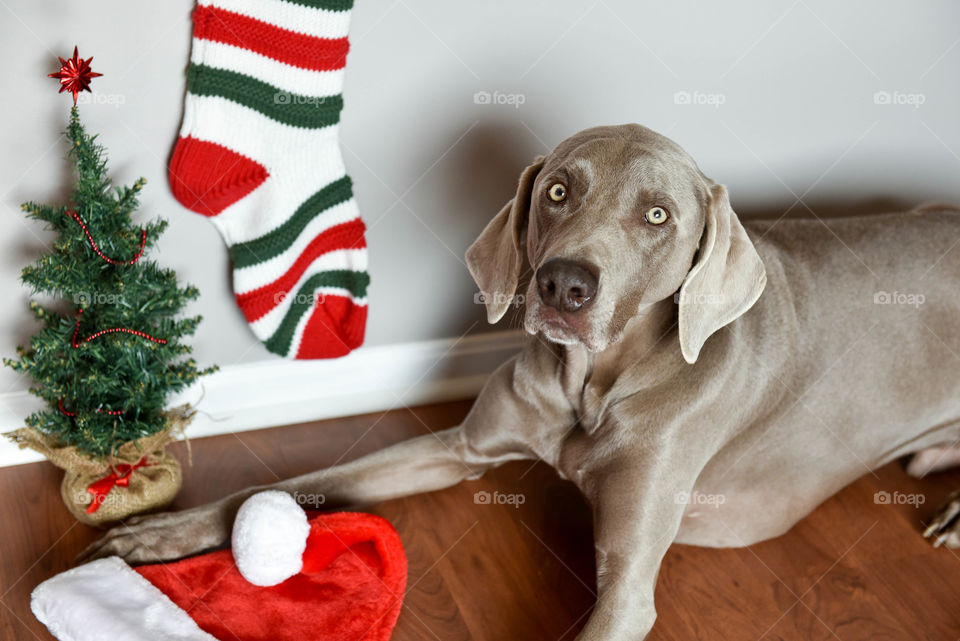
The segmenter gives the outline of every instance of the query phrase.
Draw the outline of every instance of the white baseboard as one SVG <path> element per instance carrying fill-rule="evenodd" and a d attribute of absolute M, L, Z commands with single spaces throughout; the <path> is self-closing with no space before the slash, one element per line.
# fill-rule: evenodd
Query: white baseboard
<path fill-rule="evenodd" d="M 188 437 L 195 438 L 336 417 L 388 410 L 393 408 L 470 398 L 478 393 L 490 373 L 520 349 L 523 334 L 514 330 L 460 338 L 361 348 L 347 356 L 336 360 L 294 361 L 280 359 L 224 367 L 170 402 L 171 407 L 188 401 L 199 410 L 187 432 Z M 43 406 L 42 401 L 24 391 L 0 395 L 0 433 L 23 427 L 23 418 Z M 30 450 L 21 450 L 7 440 L 0 438 L 0 467 L 42 460 L 42 456 Z"/>

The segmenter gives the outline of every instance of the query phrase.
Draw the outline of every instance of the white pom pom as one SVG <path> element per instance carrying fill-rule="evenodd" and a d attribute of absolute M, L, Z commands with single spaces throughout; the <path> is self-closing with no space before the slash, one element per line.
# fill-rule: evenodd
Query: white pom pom
<path fill-rule="evenodd" d="M 242 504 L 236 516 L 232 536 L 233 556 L 240 572 L 245 579 L 254 585 L 266 587 L 278 584 L 300 572 L 308 534 L 310 529 L 305 512 L 290 495 L 282 491 L 270 490 L 253 495 Z"/>

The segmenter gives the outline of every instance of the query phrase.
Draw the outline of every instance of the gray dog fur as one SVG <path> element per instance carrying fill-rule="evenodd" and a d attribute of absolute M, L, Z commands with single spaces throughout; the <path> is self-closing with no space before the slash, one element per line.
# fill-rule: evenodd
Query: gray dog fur
<path fill-rule="evenodd" d="M 447 487 L 513 459 L 542 459 L 579 487 L 594 509 L 598 602 L 578 640 L 623 641 L 643 638 L 655 622 L 654 587 L 662 557 L 673 541 L 704 546 L 741 546 L 782 534 L 817 505 L 865 472 L 903 455 L 919 451 L 910 472 L 920 475 L 957 462 L 960 414 L 960 209 L 930 204 L 905 213 L 825 220 L 738 221 L 724 188 L 707 178 L 676 143 L 640 125 L 591 128 L 570 138 L 524 171 L 515 197 L 495 217 L 467 253 L 468 266 L 486 297 L 489 321 L 496 323 L 510 306 L 521 279 L 554 257 L 575 260 L 595 270 L 599 284 L 594 298 L 578 312 L 563 313 L 542 303 L 534 277 L 526 290 L 523 325 L 530 335 L 524 351 L 494 372 L 462 425 L 401 443 L 348 463 L 275 484 L 276 489 L 326 495 L 328 506 L 366 504 Z M 233 515 L 244 498 L 264 488 L 252 488 L 212 504 L 180 512 L 141 517 L 110 531 L 86 552 L 87 559 L 117 554 L 133 563 L 178 558 L 227 541 Z M 956 495 L 927 529 L 937 542 L 960 547 Z M 670 216 L 663 224 L 650 225 L 643 214 L 658 205 Z M 566 199 L 555 203 L 546 193 L 555 182 L 566 186 Z M 705 508 L 698 497 L 723 497 Z"/>

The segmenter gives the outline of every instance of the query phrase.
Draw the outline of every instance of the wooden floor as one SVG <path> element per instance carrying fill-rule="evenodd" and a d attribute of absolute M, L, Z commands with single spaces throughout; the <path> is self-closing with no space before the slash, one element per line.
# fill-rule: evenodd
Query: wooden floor
<path fill-rule="evenodd" d="M 951 490 L 960 487 L 960 472 L 950 472 L 917 482 L 905 476 L 899 463 L 861 479 L 825 504 L 785 536 L 744 549 L 719 550 L 674 546 L 663 563 L 656 595 L 659 616 L 650 640 L 908 640 L 955 641 L 960 638 L 960 557 L 956 551 L 934 550 L 920 537 L 921 524 Z M 393 640 L 485 641 L 574 639 L 593 606 L 595 589 L 590 511 L 572 486 L 560 480 L 546 465 L 515 462 L 448 490 L 369 507 L 395 523 L 409 555 L 409 589 Z M 173 508 L 197 505 L 248 485 L 265 483 L 356 457 L 402 439 L 455 424 L 466 412 L 470 403 L 453 403 L 204 439 L 193 442 L 194 467 L 185 469 L 184 487 Z M 37 583 L 71 566 L 73 557 L 98 535 L 96 531 L 75 523 L 61 505 L 58 490 L 60 473 L 47 463 L 0 469 L 0 640 L 47 640 L 51 638 L 29 611 L 29 593 Z M 475 504 L 473 495 L 479 491 L 521 494 L 525 500 L 520 507 Z M 922 506 L 875 504 L 876 491 L 922 494 L 926 500 Z"/>

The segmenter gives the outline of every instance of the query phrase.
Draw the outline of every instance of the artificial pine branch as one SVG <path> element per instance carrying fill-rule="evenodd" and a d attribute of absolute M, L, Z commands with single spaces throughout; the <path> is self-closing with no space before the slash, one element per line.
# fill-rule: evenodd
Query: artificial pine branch
<path fill-rule="evenodd" d="M 160 267 L 146 256 L 168 224 L 163 219 L 146 223 L 145 255 L 133 264 L 111 265 L 95 252 L 79 223 L 67 212 L 76 211 L 103 254 L 123 263 L 137 255 L 142 230 L 130 220 L 138 205 L 137 197 L 146 182 L 142 178 L 129 187 L 113 188 L 108 177 L 105 150 L 84 129 L 75 106 L 66 133 L 71 145 L 68 156 L 75 163 L 76 179 L 72 207 L 59 207 L 29 202 L 22 206 L 28 217 L 43 221 L 59 234 L 51 250 L 23 269 L 21 280 L 34 293 L 60 298 L 64 302 L 54 310 L 31 300 L 30 310 L 42 326 L 26 347 L 18 347 L 18 359 L 4 359 L 5 364 L 20 372 L 28 373 L 35 383 L 29 391 L 45 400 L 49 407 L 26 418 L 27 425 L 96 458 L 114 453 L 123 443 L 161 431 L 168 426 L 164 411 L 168 397 L 192 384 L 198 377 L 215 371 L 215 367 L 198 369 L 195 360 L 182 358 L 193 350 L 181 340 L 194 333 L 202 317 L 178 317 L 186 305 L 200 294 L 194 286 L 179 287 L 175 272 Z M 80 340 L 108 328 L 129 328 L 162 340 L 163 344 L 121 331 L 72 346 L 75 332 Z M 79 331 L 76 324 L 78 310 L 82 311 Z"/>

